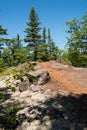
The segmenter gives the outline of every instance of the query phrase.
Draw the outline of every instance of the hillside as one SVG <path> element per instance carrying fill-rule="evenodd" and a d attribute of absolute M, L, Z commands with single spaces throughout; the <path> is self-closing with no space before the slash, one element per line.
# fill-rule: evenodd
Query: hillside
<path fill-rule="evenodd" d="M 4 93 L 4 95 L 0 95 L 5 97 L 5 100 L 1 101 L 0 108 L 0 126 L 1 130 L 5 129 L 6 130 L 86 130 L 87 128 L 87 69 L 85 68 L 77 68 L 70 66 L 64 65 L 56 61 L 52 61 L 48 62 L 44 62 L 40 63 L 36 62 L 30 63 L 34 65 L 34 70 L 32 71 L 26 70 L 27 75 L 24 75 L 22 72 L 19 78 L 18 71 L 16 75 L 17 77 L 18 75 L 18 79 L 12 77 L 12 74 L 9 76 L 0 77 L 0 91 Z M 28 64 L 29 63 L 25 63 L 21 65 L 13 69 L 22 70 L 28 65 Z M 15 88 L 15 92 L 5 89 L 6 87 L 6 82 L 12 86 L 9 86 Z M 12 67 L 7 71 L 11 71 Z M 10 83 L 8 79 L 8 78 L 10 78 Z M 28 77 L 31 75 L 33 77 Z"/>

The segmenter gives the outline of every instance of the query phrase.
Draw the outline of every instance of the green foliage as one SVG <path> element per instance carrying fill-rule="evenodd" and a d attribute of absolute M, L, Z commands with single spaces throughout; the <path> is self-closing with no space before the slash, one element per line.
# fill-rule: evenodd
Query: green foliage
<path fill-rule="evenodd" d="M 19 72 L 15 69 L 12 69 L 11 72 L 11 74 L 15 75 L 16 74 Z"/>
<path fill-rule="evenodd" d="M 38 51 L 38 55 L 37 58 L 38 56 L 38 61 L 48 61 L 49 60 L 47 47 L 48 47 L 47 44 L 43 44 L 39 46 Z"/>
<path fill-rule="evenodd" d="M 0 91 L 0 114 L 1 112 L 0 117 L 0 128 L 7 129 L 5 130 L 10 129 L 14 129 L 18 124 L 19 116 L 15 114 L 18 112 L 19 109 L 20 111 L 21 107 L 20 103 L 11 103 L 3 105 L 2 103 L 6 101 L 6 100 L 10 98 L 10 95 L 8 90 L 10 89 L 12 92 L 15 92 L 15 88 L 10 86 L 10 85 L 5 88 L 1 88 Z M 9 78 L 8 80 L 5 81 L 8 82 L 9 82 Z"/>
<path fill-rule="evenodd" d="M 5 29 L 1 26 L 3 25 L 0 25 L 0 35 L 7 35 L 7 29 Z"/>
<path fill-rule="evenodd" d="M 8 80 L 7 78 L 5 82 L 8 84 L 10 83 L 10 78 L 8 78 Z"/>
<path fill-rule="evenodd" d="M 87 66 L 87 64 L 86 60 L 85 55 L 87 55 L 87 13 L 80 19 L 82 20 L 79 20 L 75 19 L 75 18 L 70 21 L 67 22 L 67 24 L 69 28 L 67 31 L 70 35 L 69 35 L 67 44 L 69 53 L 69 58 L 72 64 L 72 65 L 77 66 Z M 83 57 L 81 56 L 84 55 Z"/>
<path fill-rule="evenodd" d="M 4 100 L 5 102 L 5 97 L 2 91 L 0 91 L 0 105 Z"/>
<path fill-rule="evenodd" d="M 5 29 L 1 26 L 3 25 L 0 25 L 0 35 L 7 35 L 7 29 Z M 3 44 L 5 40 L 5 39 L 0 37 L 0 59 L 1 57 L 1 52 L 3 48 Z"/>
<path fill-rule="evenodd" d="M 46 38 L 47 40 L 46 32 L 46 28 L 44 26 L 42 34 L 42 44 L 46 44 Z"/>
<path fill-rule="evenodd" d="M 38 26 L 42 23 L 40 22 L 39 21 L 38 16 L 34 8 L 35 7 L 32 7 L 30 13 L 29 17 L 29 21 L 27 22 L 27 26 L 28 26 L 25 30 L 24 32 L 26 33 L 26 37 L 25 37 L 24 41 L 30 43 L 28 45 L 31 47 L 33 47 L 34 60 L 36 61 L 37 60 L 38 50 L 38 45 L 40 44 L 41 36 L 39 33 L 39 32 L 41 28 Z"/>
<path fill-rule="evenodd" d="M 23 70 L 18 71 L 15 69 L 14 68 L 11 72 L 12 75 L 13 73 L 13 78 L 17 80 L 20 80 L 22 82 L 25 80 L 21 77 L 26 76 L 26 73 L 32 70 L 34 70 L 34 66 L 32 64 L 28 64 L 30 65 L 25 66 Z"/>
<path fill-rule="evenodd" d="M 78 62 L 78 66 L 81 65 L 79 66 L 87 67 L 87 55 L 80 55 L 79 58 Z"/>
<path fill-rule="evenodd" d="M 20 37 L 18 34 L 16 38 L 9 39 L 6 43 L 7 48 L 4 50 L 3 57 L 5 64 L 6 62 L 8 66 L 17 65 L 15 64 L 19 65 L 17 64 L 21 61 L 20 60 L 19 61 L 17 56 L 19 55 L 20 59 L 22 58 L 22 59 L 24 58 L 20 56 L 21 51 L 20 50 L 22 47 Z M 22 50 L 22 54 L 23 56 L 23 52 Z M 20 53 L 18 53 L 19 50 Z M 6 61 L 7 59 L 7 63 Z"/>
<path fill-rule="evenodd" d="M 7 48 L 3 49 L 2 55 L 4 68 L 5 67 L 8 67 L 13 65 L 13 62 L 12 57 L 10 53 L 10 50 Z"/>
<path fill-rule="evenodd" d="M 50 29 L 48 29 L 48 54 L 49 60 L 55 60 L 59 58 L 61 54 L 61 50 L 55 45 L 55 43 L 51 37 Z"/>
<path fill-rule="evenodd" d="M 30 64 L 24 68 L 24 71 L 27 72 L 33 70 L 34 70 L 34 66 L 31 64 Z"/>
<path fill-rule="evenodd" d="M 3 60 L 4 59 L 0 58 L 0 73 L 4 71 L 4 67 Z"/>
<path fill-rule="evenodd" d="M 55 41 L 51 40 L 49 45 L 48 46 L 49 58 L 49 60 L 55 60 L 59 58 L 61 53 L 60 52 L 59 48 L 57 46 L 56 47 L 54 42 Z"/>
<path fill-rule="evenodd" d="M 15 114 L 19 111 L 18 110 L 22 109 L 21 108 L 21 105 L 19 103 L 17 104 L 14 105 L 14 103 L 10 108 L 3 110 L 4 116 L 2 116 L 2 119 L 0 116 L 0 123 L 2 128 L 9 129 L 13 129 L 17 126 L 19 118 L 19 116 Z"/>
<path fill-rule="evenodd" d="M 11 85 L 8 86 L 4 89 L 8 91 L 9 90 L 11 90 L 13 92 L 17 91 L 16 90 L 14 86 L 13 88 Z"/>
<path fill-rule="evenodd" d="M 49 27 L 48 32 L 48 45 L 50 45 L 51 38 L 50 29 Z"/>
<path fill-rule="evenodd" d="M 29 50 L 26 48 L 22 48 L 17 50 L 16 50 L 14 54 L 15 58 L 14 65 L 18 65 L 20 62 L 20 64 L 28 61 L 29 59 L 28 58 L 30 54 L 29 55 Z"/>
<path fill-rule="evenodd" d="M 69 58 L 69 53 L 67 51 L 63 51 L 61 58 L 63 59 L 65 64 L 71 65 L 71 62 Z"/>
<path fill-rule="evenodd" d="M 25 74 L 27 78 L 28 78 L 31 83 L 36 83 L 38 79 L 37 77 L 27 74 Z"/>

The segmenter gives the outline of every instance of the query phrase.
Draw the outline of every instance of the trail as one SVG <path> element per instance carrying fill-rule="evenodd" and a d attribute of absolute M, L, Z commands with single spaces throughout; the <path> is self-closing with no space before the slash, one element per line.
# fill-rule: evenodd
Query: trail
<path fill-rule="evenodd" d="M 61 70 L 61 71 L 57 69 L 54 67 L 53 69 L 52 65 L 53 67 L 53 63 L 49 62 L 42 62 L 44 63 L 40 63 L 43 68 L 49 72 L 51 77 L 51 81 L 48 83 L 48 87 L 53 91 L 58 91 L 60 89 L 64 90 L 70 93 L 77 94 L 87 94 L 87 84 L 85 85 L 80 84 L 79 80 L 81 79 L 77 79 L 77 81 L 73 80 L 75 79 L 70 79 L 68 75 L 67 77 L 67 74 L 71 76 L 70 73 L 70 71 L 66 70 L 66 74 L 65 75 L 64 71 Z"/>

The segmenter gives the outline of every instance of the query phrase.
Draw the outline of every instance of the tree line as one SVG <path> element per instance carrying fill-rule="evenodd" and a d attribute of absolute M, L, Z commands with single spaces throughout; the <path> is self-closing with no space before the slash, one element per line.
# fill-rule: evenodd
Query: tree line
<path fill-rule="evenodd" d="M 15 65 L 17 65 L 26 61 L 43 61 L 54 60 L 58 58 L 60 54 L 60 50 L 55 44 L 51 36 L 51 33 L 50 28 L 46 29 L 46 27 L 40 28 L 41 23 L 37 14 L 34 7 L 32 7 L 30 12 L 29 17 L 27 24 L 27 26 L 24 30 L 25 34 L 26 34 L 24 39 L 21 39 L 19 34 L 14 38 L 9 39 L 9 38 L 7 39 L 0 37 L 0 68 L 7 67 Z M 7 29 L 4 29 L 1 24 L 0 27 L 0 36 L 7 35 Z M 22 41 L 26 42 L 27 44 L 28 45 L 24 47 L 22 43 Z M 42 29 L 42 34 L 41 32 Z"/>
<path fill-rule="evenodd" d="M 85 15 L 82 16 L 81 19 L 79 19 L 73 18 L 70 22 L 69 20 L 66 24 L 68 25 L 68 29 L 67 32 L 69 35 L 67 39 L 67 46 L 69 58 L 70 62 L 71 60 L 72 65 L 76 66 L 80 66 L 87 67 L 87 13 L 86 11 Z"/>
<path fill-rule="evenodd" d="M 41 23 L 34 7 L 32 7 L 30 11 L 30 12 L 27 24 L 26 23 L 26 27 L 24 30 L 25 34 L 26 34 L 24 39 L 21 39 L 19 34 L 14 38 L 8 39 L 4 38 L 3 39 L 4 35 L 8 35 L 7 33 L 7 29 L 4 29 L 1 24 L 0 27 L 0 71 L 3 71 L 3 69 L 11 66 L 20 64 L 27 61 L 44 61 L 55 60 L 59 58 L 61 58 L 68 64 L 76 66 L 80 66 L 87 67 L 87 13 L 79 20 L 75 18 L 74 18 L 70 21 L 66 22 L 67 26 L 68 24 L 68 29 L 66 32 L 69 34 L 67 38 L 67 42 L 66 46 L 67 48 L 66 50 L 62 50 L 57 46 L 52 38 L 50 28 L 46 29 L 46 27 L 41 28 Z M 25 47 L 22 42 L 22 41 L 27 44 Z"/>

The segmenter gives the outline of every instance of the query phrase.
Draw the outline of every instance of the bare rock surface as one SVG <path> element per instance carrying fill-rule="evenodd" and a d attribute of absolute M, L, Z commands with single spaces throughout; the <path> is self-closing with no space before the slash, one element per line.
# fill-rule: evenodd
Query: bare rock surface
<path fill-rule="evenodd" d="M 56 63 L 54 67 L 54 61 L 49 62 L 52 63 L 50 68 L 49 64 L 45 63 L 44 66 L 45 69 L 40 69 L 29 73 L 27 73 L 32 75 L 33 76 L 38 77 L 37 83 L 30 83 L 28 79 L 25 76 L 23 82 L 18 81 L 11 78 L 10 84 L 9 82 L 8 85 L 11 84 L 16 88 L 16 92 L 7 91 L 9 92 L 4 93 L 7 98 L 1 105 L 0 103 L 0 111 L 10 106 L 10 104 L 14 104 L 19 103 L 21 104 L 21 109 L 15 114 L 20 117 L 18 121 L 18 124 L 16 128 L 8 129 L 11 130 L 86 130 L 87 128 L 87 94 L 81 92 L 82 89 L 74 87 L 73 85 L 73 92 L 72 90 L 71 81 L 70 84 L 65 84 L 68 80 L 65 79 L 63 74 L 62 76 L 61 73 L 62 71 L 64 75 L 64 71 L 70 73 L 70 68 L 77 71 L 81 72 L 83 70 L 75 69 L 72 67 L 65 66 L 58 63 Z M 7 78 L 9 77 L 4 77 L 6 78 L 0 78 L 0 82 L 3 87 L 5 87 Z M 67 86 L 67 85 L 71 85 L 68 87 L 70 91 L 68 91 Z M 51 75 L 51 81 L 47 83 L 49 80 Z M 22 87 L 20 92 L 18 88 Z M 78 94 L 76 90 L 78 90 L 79 94 Z M 43 83 L 38 83 L 41 82 L 44 81 Z M 63 80 L 63 85 L 60 81 L 62 82 Z M 1 130 L 5 130 L 3 129 L 1 128 Z M 37 63 L 32 63 L 35 64 Z M 66 76 L 68 75 L 67 73 Z M 63 79 L 61 80 L 58 79 Z M 19 85 L 20 87 L 17 86 Z M 0 115 L 1 116 L 2 112 Z"/>
<path fill-rule="evenodd" d="M 30 89 L 34 92 L 40 91 L 41 90 L 41 86 L 40 85 L 36 85 L 32 84 L 30 87 Z"/>

